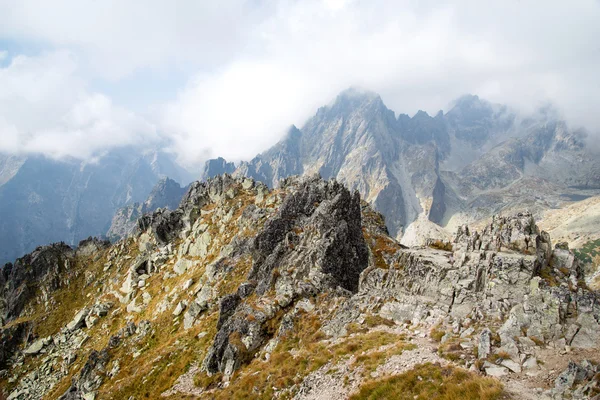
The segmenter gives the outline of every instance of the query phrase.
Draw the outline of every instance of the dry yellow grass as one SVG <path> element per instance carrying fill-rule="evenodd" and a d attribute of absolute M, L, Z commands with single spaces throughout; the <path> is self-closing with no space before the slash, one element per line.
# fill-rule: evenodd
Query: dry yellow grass
<path fill-rule="evenodd" d="M 443 367 L 436 364 L 427 363 L 417 366 L 411 370 L 399 375 L 368 382 L 361 386 L 359 392 L 351 396 L 350 400 L 404 400 L 464 400 L 469 399 L 492 400 L 499 399 L 503 394 L 503 389 L 500 382 L 491 378 L 483 377 L 470 373 L 462 369 L 453 367 Z"/>

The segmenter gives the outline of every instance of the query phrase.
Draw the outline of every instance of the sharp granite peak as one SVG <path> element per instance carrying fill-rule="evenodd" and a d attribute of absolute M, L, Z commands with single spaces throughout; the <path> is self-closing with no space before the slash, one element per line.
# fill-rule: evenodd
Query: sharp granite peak
<path fill-rule="evenodd" d="M 447 113 L 440 111 L 433 117 L 421 110 L 412 117 L 405 114 L 395 115 L 376 93 L 348 88 L 327 106 L 323 107 L 299 129 L 293 126 L 279 143 L 247 162 L 240 162 L 233 176 L 249 176 L 275 188 L 281 179 L 293 175 L 318 173 L 326 179 L 334 177 L 352 189 L 358 190 L 363 198 L 384 214 L 391 234 L 409 245 L 422 244 L 427 238 L 415 233 L 425 231 L 444 238 L 462 223 L 479 221 L 495 214 L 528 208 L 538 217 L 546 209 L 559 206 L 566 196 L 590 196 L 600 194 L 600 158 L 598 153 L 586 144 L 584 131 L 571 129 L 550 109 L 544 109 L 534 115 L 521 115 L 506 106 L 491 103 L 472 95 L 461 96 Z M 515 198 L 515 189 L 521 197 Z"/>
<path fill-rule="evenodd" d="M 375 398 L 381 390 L 399 390 L 411 399 L 423 393 L 486 399 L 518 398 L 529 399 L 591 398 L 600 391 L 597 377 L 600 342 L 600 304 L 577 257 L 562 242 L 553 246 L 549 235 L 539 229 L 531 212 L 495 218 L 480 231 L 461 225 L 452 241 L 431 241 L 427 246 L 408 248 L 389 236 L 384 220 L 360 195 L 335 179 L 324 180 L 318 175 L 284 178 L 275 189 L 249 178 L 224 175 L 191 184 L 176 209 L 163 208 L 141 217 L 133 234 L 115 243 L 93 239 L 82 241 L 76 249 L 62 243 L 44 246 L 6 266 L 0 272 L 0 387 L 10 400 L 57 398 L 64 400 L 168 398 L 344 399 Z"/>

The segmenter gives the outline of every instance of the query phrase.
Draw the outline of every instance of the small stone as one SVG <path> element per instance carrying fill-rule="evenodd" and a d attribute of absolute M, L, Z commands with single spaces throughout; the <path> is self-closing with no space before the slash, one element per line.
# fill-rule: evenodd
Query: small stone
<path fill-rule="evenodd" d="M 478 359 L 484 359 L 488 357 L 491 353 L 491 332 L 487 327 L 481 331 L 479 338 L 478 353 Z"/>
<path fill-rule="evenodd" d="M 204 331 L 201 332 L 197 334 L 199 335 L 195 336 L 199 339 L 200 339 L 206 336 L 208 333 Z"/>
<path fill-rule="evenodd" d="M 526 370 L 532 371 L 533 370 L 538 370 L 539 368 L 536 357 L 531 356 L 527 358 L 523 364 L 523 368 Z"/>
<path fill-rule="evenodd" d="M 39 339 L 32 343 L 28 348 L 24 350 L 24 353 L 28 355 L 34 355 L 39 353 L 42 349 L 44 347 L 44 343 L 43 339 Z"/>
<path fill-rule="evenodd" d="M 95 400 L 96 395 L 95 394 L 94 392 L 90 392 L 82 395 L 82 399 L 85 400 Z"/>
<path fill-rule="evenodd" d="M 181 275 L 187 271 L 188 265 L 188 261 L 184 259 L 179 259 L 176 263 L 174 267 L 174 272 L 179 275 Z"/>
<path fill-rule="evenodd" d="M 519 337 L 518 339 L 519 343 L 523 346 L 532 348 L 536 346 L 535 342 L 531 339 L 527 337 Z"/>
<path fill-rule="evenodd" d="M 193 285 L 194 281 L 193 279 L 187 279 L 182 286 L 182 290 L 187 290 Z"/>
<path fill-rule="evenodd" d="M 461 339 L 462 338 L 466 338 L 473 334 L 473 332 L 476 330 L 472 327 L 469 327 L 460 334 Z"/>
<path fill-rule="evenodd" d="M 178 316 L 183 312 L 186 307 L 184 302 L 179 302 L 176 307 L 173 313 L 174 316 Z"/>
<path fill-rule="evenodd" d="M 441 339 L 441 343 L 443 344 L 444 343 L 450 339 L 452 338 L 452 333 L 448 332 L 449 333 L 445 333 Z"/>
<path fill-rule="evenodd" d="M 508 373 L 507 369 L 503 367 L 499 366 L 493 366 L 495 367 L 491 367 L 485 368 L 485 371 L 488 376 L 497 377 L 501 377 L 507 375 Z"/>
<path fill-rule="evenodd" d="M 521 366 L 517 363 L 511 360 L 502 360 L 501 365 L 507 368 L 513 372 L 516 373 L 520 373 L 521 371 Z"/>
<path fill-rule="evenodd" d="M 571 351 L 571 347 L 572 346 L 566 345 L 564 349 L 566 353 L 570 353 Z"/>
<path fill-rule="evenodd" d="M 88 309 L 84 308 L 77 313 L 71 322 L 68 323 L 66 327 L 68 331 L 73 331 L 82 327 L 85 323 L 85 318 L 88 314 Z"/>

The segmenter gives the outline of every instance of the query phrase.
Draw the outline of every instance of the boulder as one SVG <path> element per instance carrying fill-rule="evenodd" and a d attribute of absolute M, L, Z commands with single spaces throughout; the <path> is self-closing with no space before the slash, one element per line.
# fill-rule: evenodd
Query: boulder
<path fill-rule="evenodd" d="M 576 348 L 583 348 L 587 349 L 592 348 L 596 348 L 600 346 L 600 327 L 594 316 L 590 313 L 583 313 L 578 316 L 577 322 L 579 326 L 579 329 L 571 341 L 571 347 Z"/>
<path fill-rule="evenodd" d="M 84 308 L 78 312 L 75 316 L 72 321 L 68 323 L 66 327 L 68 331 L 74 331 L 84 326 L 85 324 L 85 319 L 89 312 L 88 308 Z"/>
<path fill-rule="evenodd" d="M 508 370 L 504 367 L 500 366 L 493 366 L 485 368 L 485 371 L 488 376 L 496 377 L 500 377 L 504 376 L 508 374 Z"/>
<path fill-rule="evenodd" d="M 37 354 L 43 349 L 44 345 L 44 339 L 38 339 L 26 348 L 23 352 L 25 354 L 29 355 L 33 355 Z"/>
<path fill-rule="evenodd" d="M 491 353 L 491 332 L 488 328 L 484 328 L 481 332 L 479 336 L 478 355 L 478 359 L 484 359 L 488 358 Z"/>

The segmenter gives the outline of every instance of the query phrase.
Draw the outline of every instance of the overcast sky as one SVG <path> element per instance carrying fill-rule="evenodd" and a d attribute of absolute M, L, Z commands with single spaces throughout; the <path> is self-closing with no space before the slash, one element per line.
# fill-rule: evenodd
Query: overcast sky
<path fill-rule="evenodd" d="M 600 130 L 600 0 L 547 1 L 535 0 L 474 1 L 314 0 L 280 1 L 252 0 L 248 1 L 54 0 L 0 0 L 0 152 L 39 152 L 55 157 L 72 156 L 86 158 L 115 146 L 140 143 L 151 144 L 167 143 L 184 163 L 193 164 L 218 155 L 231 160 L 248 159 L 273 144 L 291 123 L 301 126 L 322 105 L 329 103 L 341 90 L 353 85 L 379 92 L 387 106 L 397 113 L 414 114 L 419 108 L 434 114 L 462 94 L 470 93 L 528 111 L 550 101 L 557 106 L 572 125 L 583 125 L 592 130 Z"/>

